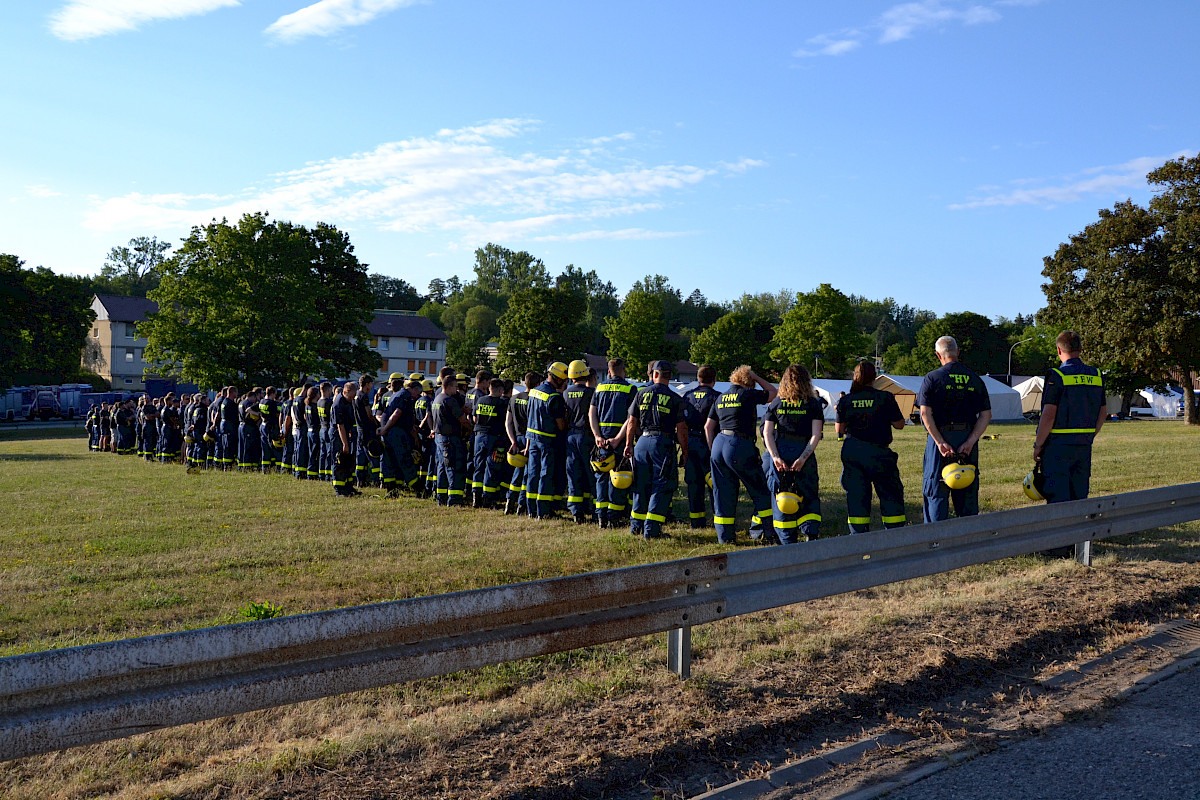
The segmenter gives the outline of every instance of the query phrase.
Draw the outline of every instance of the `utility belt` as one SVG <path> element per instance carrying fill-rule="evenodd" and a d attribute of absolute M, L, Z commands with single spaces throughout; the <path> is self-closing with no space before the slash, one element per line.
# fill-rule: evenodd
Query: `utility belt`
<path fill-rule="evenodd" d="M 945 431 L 971 431 L 974 427 L 974 423 L 947 423 L 947 424 L 940 426 L 940 430 Z"/>
<path fill-rule="evenodd" d="M 674 443 L 674 432 L 667 432 L 659 430 L 642 430 L 640 435 L 648 437 L 660 437 L 667 438 Z"/>
<path fill-rule="evenodd" d="M 723 435 L 744 439 L 751 441 L 755 441 L 755 435 L 747 434 L 733 430 L 724 430 L 724 429 L 719 432 Z"/>

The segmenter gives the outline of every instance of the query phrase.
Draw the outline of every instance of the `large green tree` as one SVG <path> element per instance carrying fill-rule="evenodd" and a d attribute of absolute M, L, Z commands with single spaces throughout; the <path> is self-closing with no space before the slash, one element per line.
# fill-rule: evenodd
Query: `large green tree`
<path fill-rule="evenodd" d="M 610 343 L 608 354 L 609 358 L 622 358 L 628 363 L 630 375 L 640 376 L 642 368 L 651 361 L 665 357 L 665 326 L 662 296 L 635 288 L 625 296 L 616 317 L 606 319 L 605 334 Z"/>
<path fill-rule="evenodd" d="M 612 282 L 602 280 L 594 270 L 585 271 L 572 265 L 568 265 L 561 274 L 556 277 L 555 284 L 557 288 L 574 293 L 586 299 L 582 322 L 586 335 L 584 346 L 587 353 L 602 354 L 608 351 L 608 342 L 604 335 L 604 322 L 607 317 L 616 315 L 619 310 L 616 287 Z"/>
<path fill-rule="evenodd" d="M 980 373 L 1004 374 L 1007 368 L 1007 355 L 1010 343 L 1004 331 L 996 327 L 989 318 L 973 312 L 957 312 L 946 314 L 939 318 L 929 322 L 920 329 L 909 360 L 904 369 L 914 370 L 910 374 L 920 375 L 937 368 L 939 363 L 935 354 L 935 342 L 943 335 L 953 336 L 960 347 L 960 361 Z"/>
<path fill-rule="evenodd" d="M 58 275 L 46 268 L 25 269 L 23 261 L 11 254 L 0 254 L 0 388 L 17 383 L 54 384 L 79 380 L 81 354 L 95 316 L 90 306 L 92 297 L 90 280 L 83 278 Z"/>
<path fill-rule="evenodd" d="M 488 339 L 487 335 L 477 329 L 467 328 L 460 331 L 455 331 L 448 335 L 446 353 L 446 365 L 466 374 L 473 374 L 480 369 L 490 366 L 490 358 L 485 349 Z"/>
<path fill-rule="evenodd" d="M 581 357 L 586 333 L 578 320 L 578 311 L 584 299 L 574 292 L 557 289 L 529 288 L 511 295 L 506 312 L 498 320 L 500 330 L 496 368 L 506 377 L 519 381 L 526 371 L 544 372 L 548 364 L 556 360 L 569 361 Z"/>
<path fill-rule="evenodd" d="M 550 276 L 543 262 L 526 251 L 517 252 L 490 242 L 485 247 L 476 249 L 474 270 L 477 285 L 499 295 L 508 296 L 528 288 L 549 288 L 551 284 Z"/>
<path fill-rule="evenodd" d="M 1161 384 L 1174 371 L 1186 373 L 1200 369 L 1200 267 L 1196 258 L 1200 245 L 1200 157 L 1174 159 L 1148 175 L 1149 183 L 1161 189 L 1147 208 L 1126 200 L 1099 212 L 1099 219 L 1058 247 L 1056 253 L 1044 260 L 1045 292 L 1049 303 L 1044 313 L 1049 325 L 1069 320 L 1083 339 L 1087 357 L 1113 375 L 1125 375 L 1130 382 L 1145 377 L 1148 384 Z M 1197 414 L 1190 380 L 1183 380 L 1188 424 L 1197 424 Z"/>
<path fill-rule="evenodd" d="M 340 377 L 356 371 L 375 372 L 381 366 L 379 355 L 370 350 L 366 324 L 371 318 L 374 304 L 365 265 L 357 260 L 347 234 L 324 222 L 310 228 L 258 214 L 247 214 L 232 226 L 224 220 L 196 228 L 164 267 L 160 286 L 149 294 L 160 309 L 138 328 L 148 339 L 145 357 L 160 372 L 210 387 L 228 383 L 261 384 L 295 381 L 304 376 Z"/>
<path fill-rule="evenodd" d="M 768 374 L 771 366 L 765 362 L 766 353 L 760 338 L 761 332 L 756 330 L 754 316 L 736 311 L 725 314 L 703 330 L 691 342 L 690 359 L 699 365 L 708 364 L 716 370 L 719 379 L 724 380 L 738 365 L 749 364 L 758 374 Z"/>
<path fill-rule="evenodd" d="M 829 284 L 822 284 L 810 293 L 797 293 L 795 304 L 787 312 L 775 330 L 771 357 L 779 364 L 797 363 L 806 365 L 819 363 L 818 373 L 823 376 L 841 378 L 850 372 L 857 356 L 863 354 L 870 344 L 869 338 L 860 332 L 849 297 Z"/>
<path fill-rule="evenodd" d="M 118 246 L 111 249 L 105 263 L 100 272 L 92 281 L 92 290 L 97 293 L 144 297 L 159 284 L 162 267 L 172 246 L 155 238 L 142 236 L 131 239 L 127 246 Z"/>
<path fill-rule="evenodd" d="M 374 273 L 370 273 L 368 279 L 374 302 L 376 308 L 382 309 L 415 311 L 421 308 L 425 300 L 410 283 L 400 278 Z"/>

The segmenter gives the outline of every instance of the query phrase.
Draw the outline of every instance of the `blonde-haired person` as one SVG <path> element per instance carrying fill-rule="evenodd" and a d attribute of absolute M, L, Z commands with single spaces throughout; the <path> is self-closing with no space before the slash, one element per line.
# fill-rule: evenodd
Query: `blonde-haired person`
<path fill-rule="evenodd" d="M 821 440 L 824 417 L 822 405 L 815 395 L 810 374 L 804 366 L 792 363 L 785 371 L 779 384 L 778 397 L 768 405 L 763 424 L 763 437 L 766 450 L 762 462 L 771 499 L 775 532 L 782 545 L 817 539 L 820 535 L 821 513 L 819 494 L 819 477 L 815 451 Z M 796 493 L 801 497 L 798 510 L 785 514 L 779 507 L 776 495 L 784 491 Z"/>
<path fill-rule="evenodd" d="M 892 393 L 873 388 L 877 372 L 871 362 L 860 362 L 855 370 L 850 393 L 840 398 L 836 410 L 836 429 L 839 436 L 846 436 L 841 455 L 843 466 L 841 482 L 846 493 L 848 521 L 851 533 L 862 533 L 870 530 L 872 486 L 879 498 L 881 516 L 884 528 L 898 528 L 906 524 L 902 483 L 897 466 L 897 454 L 889 448 L 893 437 L 892 430 L 902 430 L 906 422 Z"/>
<path fill-rule="evenodd" d="M 741 365 L 730 376 L 731 387 L 720 396 L 710 412 L 705 428 L 706 439 L 710 447 L 714 502 L 714 521 L 719 543 L 735 544 L 736 505 L 740 486 L 743 482 L 753 504 L 754 516 L 751 538 L 774 536 L 772 505 L 756 445 L 757 407 L 772 402 L 778 394 L 775 388 L 753 372 L 749 366 Z M 762 532 L 758 533 L 758 523 L 762 523 Z"/>

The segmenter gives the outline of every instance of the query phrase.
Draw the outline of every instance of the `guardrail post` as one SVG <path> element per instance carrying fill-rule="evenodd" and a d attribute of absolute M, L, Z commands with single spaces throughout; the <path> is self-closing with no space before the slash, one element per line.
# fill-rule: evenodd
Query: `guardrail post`
<path fill-rule="evenodd" d="M 1075 547 L 1075 557 L 1077 561 L 1085 566 L 1092 566 L 1092 542 L 1089 540 L 1083 542 L 1077 543 Z"/>
<path fill-rule="evenodd" d="M 682 679 L 690 678 L 691 656 L 691 626 L 685 626 L 668 632 L 668 668 Z"/>

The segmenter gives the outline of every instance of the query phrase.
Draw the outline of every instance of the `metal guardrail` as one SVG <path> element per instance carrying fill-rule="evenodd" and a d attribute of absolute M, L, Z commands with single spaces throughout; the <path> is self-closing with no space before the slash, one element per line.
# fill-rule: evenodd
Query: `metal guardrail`
<path fill-rule="evenodd" d="M 655 633 L 669 631 L 669 666 L 684 677 L 690 669 L 690 627 L 721 619 L 1047 549 L 1200 519 L 1200 483 L 1049 505 L 1028 507 L 920 526 L 821 540 L 799 546 L 766 547 L 533 582 L 0 658 L 0 761 L 123 737 L 152 730 Z"/>

